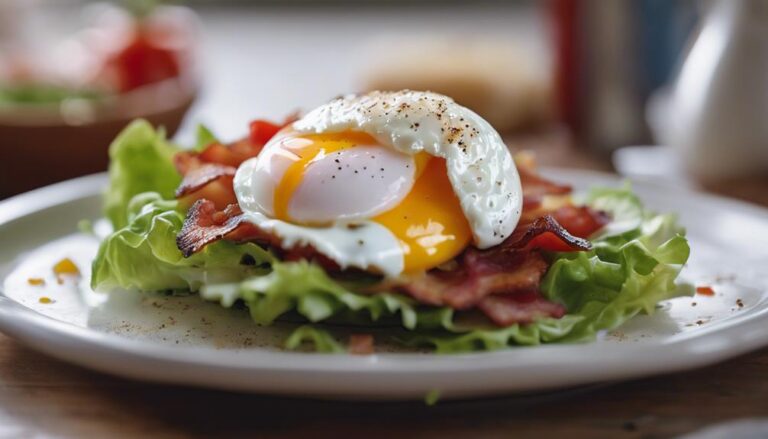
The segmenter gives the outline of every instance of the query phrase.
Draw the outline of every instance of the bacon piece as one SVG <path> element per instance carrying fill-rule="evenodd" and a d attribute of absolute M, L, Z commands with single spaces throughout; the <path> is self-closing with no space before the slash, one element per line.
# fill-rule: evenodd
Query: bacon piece
<path fill-rule="evenodd" d="M 551 317 L 560 318 L 566 311 L 563 305 L 546 300 L 539 292 L 541 280 L 549 265 L 538 251 L 523 251 L 508 252 L 468 250 L 463 257 L 458 268 L 448 272 L 433 271 L 401 284 L 397 289 L 414 297 L 418 302 L 436 306 L 448 306 L 455 309 L 464 310 L 476 307 L 498 326 L 507 326 L 518 323 L 529 323 L 541 317 Z"/>
<path fill-rule="evenodd" d="M 569 185 L 564 185 L 553 182 L 544 178 L 532 170 L 522 167 L 518 171 L 520 178 L 524 197 L 535 199 L 547 195 L 566 195 L 572 193 L 572 187 Z"/>
<path fill-rule="evenodd" d="M 237 199 L 234 190 L 232 177 L 222 177 L 209 183 L 201 188 L 197 191 L 179 199 L 180 206 L 188 207 L 195 203 L 197 200 L 204 199 L 212 201 L 217 209 L 222 210 L 226 209 L 230 204 L 237 204 Z"/>
<path fill-rule="evenodd" d="M 236 171 L 235 167 L 216 164 L 204 164 L 196 168 L 190 170 L 185 174 L 180 186 L 176 189 L 175 196 L 178 198 L 188 195 L 199 190 L 204 186 L 223 177 L 233 178 Z"/>
<path fill-rule="evenodd" d="M 588 241 L 572 236 L 550 216 L 545 216 L 529 224 L 521 226 L 502 244 L 487 250 L 467 249 L 458 261 L 458 266 L 455 270 L 445 271 L 433 270 L 418 277 L 407 278 L 396 287 L 423 303 L 438 306 L 448 306 L 455 309 L 468 309 L 479 305 L 487 297 L 497 294 L 508 294 L 524 291 L 538 291 L 541 279 L 549 265 L 538 250 L 563 251 L 588 250 L 592 247 Z M 501 321 L 501 317 L 495 316 Z"/>
<path fill-rule="evenodd" d="M 523 203 L 522 207 L 523 213 L 521 217 L 521 221 L 523 221 L 532 214 L 535 216 L 535 213 L 542 207 L 543 197 L 538 197 L 528 196 L 530 197 L 523 196 Z"/>
<path fill-rule="evenodd" d="M 537 289 L 541 278 L 548 268 L 548 264 L 538 252 L 518 252 L 505 255 L 498 253 L 491 254 L 470 248 L 463 256 L 458 269 L 445 272 L 435 270 L 415 278 L 407 278 L 399 285 L 398 289 L 412 296 L 421 303 L 439 306 L 448 306 L 455 309 L 468 309 L 476 305 L 481 299 L 492 294 L 523 290 Z"/>
<path fill-rule="evenodd" d="M 374 338 L 372 334 L 351 334 L 349 340 L 349 353 L 356 355 L 370 355 L 374 353 Z"/>
<path fill-rule="evenodd" d="M 207 164 L 214 164 L 229 167 L 237 168 L 241 163 L 250 158 L 257 156 L 262 149 L 263 145 L 252 144 L 249 140 L 245 139 L 226 145 L 219 143 L 212 143 L 199 152 L 189 151 L 178 152 L 174 157 L 174 164 L 177 170 L 180 174 L 185 175 L 190 172 Z"/>
<path fill-rule="evenodd" d="M 250 158 L 257 156 L 264 145 L 259 144 L 255 145 L 245 140 L 240 141 L 227 145 L 215 143 L 208 146 L 196 156 L 203 162 L 220 164 L 237 168 L 241 163 Z"/>
<path fill-rule="evenodd" d="M 200 152 L 188 151 L 177 153 L 174 159 L 174 163 L 180 174 L 185 175 L 189 172 L 207 163 L 228 166 L 236 168 L 246 160 L 258 155 L 265 144 L 281 129 L 297 120 L 297 114 L 292 114 L 287 117 L 282 124 L 276 124 L 263 120 L 256 120 L 251 123 L 248 137 L 229 144 L 215 142 L 208 145 Z"/>
<path fill-rule="evenodd" d="M 491 321 L 500 326 L 505 327 L 510 325 L 531 323 L 539 318 L 548 317 L 561 318 L 566 312 L 565 307 L 561 304 L 546 300 L 536 289 L 508 294 L 501 294 L 488 296 L 481 300 L 477 306 Z"/>
<path fill-rule="evenodd" d="M 572 235 L 582 238 L 587 238 L 602 228 L 610 222 L 610 218 L 605 212 L 597 211 L 586 206 L 581 206 L 567 205 L 559 208 L 550 214 L 564 228 Z"/>
<path fill-rule="evenodd" d="M 232 182 L 235 170 L 245 161 L 258 155 L 264 146 L 279 130 L 296 120 L 296 114 L 287 117 L 283 124 L 274 124 L 270 122 L 261 120 L 253 121 L 250 125 L 250 135 L 246 138 L 226 145 L 216 142 L 209 144 L 201 152 L 187 151 L 177 153 L 174 157 L 174 164 L 178 172 L 185 177 L 177 190 L 177 198 L 185 197 L 184 201 L 188 206 L 197 200 L 206 198 L 214 201 L 217 208 L 223 209 L 227 204 L 236 202 Z"/>
<path fill-rule="evenodd" d="M 583 251 L 591 249 L 591 243 L 585 239 L 573 236 L 556 221 L 552 215 L 545 215 L 528 224 L 518 227 L 509 238 L 500 245 L 489 250 L 490 251 L 508 251 L 509 249 L 524 250 L 528 250 L 539 249 L 549 251 L 567 252 L 568 251 Z"/>
<path fill-rule="evenodd" d="M 539 175 L 537 171 L 538 167 L 536 161 L 535 154 L 529 151 L 518 151 L 513 157 L 519 174 L 525 198 L 529 198 L 529 204 L 545 195 L 562 195 L 569 194 L 572 190 L 571 186 L 559 184 L 546 179 Z"/>
<path fill-rule="evenodd" d="M 216 208 L 223 209 L 229 204 L 237 202 L 232 182 L 237 168 L 241 162 L 258 154 L 261 148 L 253 149 L 252 153 L 242 153 L 239 149 L 251 148 L 250 143 L 246 140 L 237 142 L 227 147 L 217 143 L 211 144 L 203 151 L 199 153 L 186 151 L 178 153 L 174 156 L 174 164 L 178 172 L 184 177 L 176 192 L 176 197 L 180 199 L 184 205 L 190 205 L 198 200 L 205 199 L 213 201 Z"/>
<path fill-rule="evenodd" d="M 224 239 L 235 241 L 253 240 L 257 241 L 266 237 L 255 226 L 245 221 L 239 206 L 230 204 L 225 211 L 218 211 L 215 205 L 211 200 L 202 199 L 197 201 L 189 210 L 183 226 L 176 239 L 177 245 L 184 256 L 188 257 L 199 251 L 209 243 Z"/>
<path fill-rule="evenodd" d="M 237 203 L 233 185 L 233 180 L 236 170 L 235 168 L 216 164 L 203 164 L 202 166 L 194 168 L 185 175 L 175 194 L 182 206 L 189 206 L 201 199 L 212 201 L 217 209 L 225 209 L 228 205 Z"/>

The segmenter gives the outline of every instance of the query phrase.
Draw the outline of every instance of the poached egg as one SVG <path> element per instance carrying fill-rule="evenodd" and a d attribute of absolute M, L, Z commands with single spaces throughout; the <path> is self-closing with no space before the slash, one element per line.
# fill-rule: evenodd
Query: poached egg
<path fill-rule="evenodd" d="M 391 277 L 431 269 L 451 260 L 471 243 L 482 249 L 498 245 L 511 234 L 520 218 L 522 203 L 520 180 L 511 155 L 498 133 L 481 117 L 445 96 L 432 92 L 405 91 L 380 92 L 342 97 L 315 109 L 280 132 L 265 145 L 259 156 L 246 161 L 238 168 L 234 181 L 235 193 L 246 220 L 277 236 L 286 249 L 299 245 L 312 247 L 344 268 L 353 267 Z"/>

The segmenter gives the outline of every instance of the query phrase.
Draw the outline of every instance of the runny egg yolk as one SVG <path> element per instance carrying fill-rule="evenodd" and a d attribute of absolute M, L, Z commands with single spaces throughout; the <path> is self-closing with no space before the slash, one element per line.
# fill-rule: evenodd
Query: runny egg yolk
<path fill-rule="evenodd" d="M 472 233 L 448 178 L 444 159 L 431 156 L 425 153 L 414 155 L 415 171 L 415 181 L 409 192 L 397 206 L 369 219 L 387 228 L 399 241 L 404 255 L 404 272 L 416 272 L 433 268 L 454 258 L 470 243 Z M 301 135 L 287 140 L 283 144 L 283 151 L 292 161 L 275 187 L 273 208 L 275 219 L 291 222 L 288 211 L 292 196 L 301 184 L 305 171 L 311 164 L 336 152 L 360 145 L 373 145 L 377 143 L 370 135 L 358 132 Z"/>

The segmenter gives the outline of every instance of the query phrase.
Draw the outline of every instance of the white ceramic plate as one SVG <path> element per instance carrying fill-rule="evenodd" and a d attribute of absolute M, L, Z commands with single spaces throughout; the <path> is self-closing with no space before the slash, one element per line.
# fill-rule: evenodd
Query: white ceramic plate
<path fill-rule="evenodd" d="M 247 391 L 317 397 L 370 399 L 419 398 L 437 390 L 443 399 L 531 391 L 630 378 L 697 367 L 717 362 L 768 344 L 768 282 L 764 273 L 768 263 L 768 211 L 747 204 L 650 183 L 635 182 L 635 189 L 652 209 L 677 212 L 688 231 L 693 255 L 682 276 L 698 285 L 713 285 L 717 295 L 670 300 L 653 316 L 640 316 L 594 343 L 517 348 L 499 352 L 446 356 L 418 353 L 385 352 L 366 357 L 285 352 L 278 347 L 286 328 L 254 326 L 245 312 L 224 309 L 194 297 L 162 297 L 132 293 L 101 295 L 87 289 L 88 267 L 98 245 L 95 239 L 75 232 L 78 220 L 100 216 L 100 192 L 107 182 L 103 174 L 73 180 L 0 202 L 0 269 L 5 297 L 0 297 L 0 330 L 35 349 L 70 362 L 109 373 L 144 380 Z M 579 187 L 620 184 L 617 178 L 605 174 L 551 169 L 548 175 Z M 83 279 L 57 283 L 51 270 L 54 263 L 64 257 L 71 257 L 83 271 Z M 45 286 L 29 286 L 29 277 L 44 277 Z M 46 304 L 39 302 L 44 295 L 55 302 Z"/>

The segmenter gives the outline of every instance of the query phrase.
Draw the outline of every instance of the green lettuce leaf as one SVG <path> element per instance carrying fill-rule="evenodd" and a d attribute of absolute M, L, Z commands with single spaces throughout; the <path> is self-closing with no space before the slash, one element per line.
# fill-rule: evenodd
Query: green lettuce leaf
<path fill-rule="evenodd" d="M 202 124 L 198 124 L 196 130 L 196 136 L 195 151 L 201 151 L 210 144 L 219 142 L 218 139 L 208 127 Z"/>
<path fill-rule="evenodd" d="M 176 245 L 175 238 L 181 229 L 185 216 L 175 200 L 165 200 L 159 193 L 149 192 L 140 194 L 132 198 L 126 210 L 127 225 L 107 237 L 101 244 L 96 258 L 93 263 L 91 286 L 97 290 L 109 290 L 117 288 L 133 289 L 145 291 L 196 291 L 204 284 L 236 281 L 247 277 L 266 273 L 273 258 L 271 254 L 255 244 L 237 244 L 221 241 L 209 245 L 202 251 L 185 259 Z"/>
<path fill-rule="evenodd" d="M 685 284 L 677 284 L 675 280 L 689 256 L 690 250 L 682 228 L 678 226 L 674 215 L 659 215 L 643 210 L 638 199 L 627 186 L 620 189 L 600 189 L 592 192 L 587 203 L 611 214 L 617 220 L 593 239 L 594 248 L 591 252 L 564 253 L 556 256 L 542 283 L 542 289 L 546 297 L 564 304 L 570 314 L 584 317 L 563 340 L 568 341 L 592 340 L 598 331 L 614 329 L 640 312 L 650 314 L 654 312 L 658 302 L 680 296 L 693 294 L 692 286 Z"/>
<path fill-rule="evenodd" d="M 147 121 L 139 120 L 133 122 L 120 133 L 110 146 L 109 186 L 105 196 L 105 214 L 116 230 L 128 225 L 127 210 L 131 199 L 138 194 L 151 191 L 159 193 L 163 198 L 171 199 L 181 179 L 173 164 L 173 155 L 181 149 L 167 142 L 163 129 L 155 130 Z"/>
<path fill-rule="evenodd" d="M 346 349 L 329 332 L 311 325 L 302 325 L 292 332 L 286 340 L 284 345 L 286 349 L 295 350 L 307 343 L 311 344 L 316 352 L 327 353 L 345 353 Z"/>

